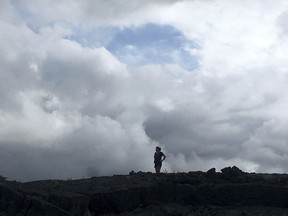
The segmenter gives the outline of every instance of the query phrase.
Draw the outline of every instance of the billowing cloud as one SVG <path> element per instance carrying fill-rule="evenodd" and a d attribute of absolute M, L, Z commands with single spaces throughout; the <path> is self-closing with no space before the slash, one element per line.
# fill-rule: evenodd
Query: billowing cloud
<path fill-rule="evenodd" d="M 286 56 L 288 49 L 286 17 L 288 9 L 286 1 L 234 1 L 228 0 L 196 1 L 134 1 L 130 4 L 117 1 L 87 1 L 83 2 L 63 0 L 56 3 L 49 1 L 5 1 L 0 2 L 0 58 L 0 174 L 11 179 L 24 180 L 55 178 L 78 178 L 99 175 L 126 174 L 132 170 L 153 171 L 153 155 L 155 146 L 160 145 L 167 156 L 163 169 L 172 172 L 194 170 L 206 170 L 212 167 L 221 168 L 235 164 L 245 171 L 270 172 L 287 172 L 288 153 L 286 129 L 288 100 L 287 93 L 288 66 Z"/>

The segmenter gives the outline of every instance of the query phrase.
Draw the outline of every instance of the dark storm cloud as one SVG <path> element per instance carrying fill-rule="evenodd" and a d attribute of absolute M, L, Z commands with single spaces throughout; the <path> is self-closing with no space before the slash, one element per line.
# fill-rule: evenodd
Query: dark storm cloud
<path fill-rule="evenodd" d="M 147 135 L 161 143 L 165 145 L 166 149 L 170 152 L 180 152 L 188 158 L 192 151 L 200 157 L 208 159 L 221 157 L 228 160 L 235 157 L 235 152 L 241 151 L 241 146 L 240 144 L 248 140 L 251 134 L 263 123 L 263 119 L 253 119 L 246 117 L 232 117 L 229 119 L 218 121 L 211 121 L 212 116 L 208 113 L 203 113 L 196 111 L 194 106 L 193 110 L 188 110 L 182 107 L 180 110 L 171 113 L 155 112 L 151 115 L 149 117 L 145 123 L 145 128 Z"/>

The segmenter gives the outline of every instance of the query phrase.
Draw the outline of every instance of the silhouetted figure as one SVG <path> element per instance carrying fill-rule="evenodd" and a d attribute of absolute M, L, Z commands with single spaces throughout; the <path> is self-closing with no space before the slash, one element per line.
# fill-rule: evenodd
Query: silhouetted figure
<path fill-rule="evenodd" d="M 156 173 L 160 173 L 161 167 L 162 167 L 162 163 L 166 158 L 166 157 L 162 151 L 161 153 L 161 149 L 160 147 L 156 147 L 155 151 L 156 151 L 154 155 L 154 163 L 155 171 Z"/>

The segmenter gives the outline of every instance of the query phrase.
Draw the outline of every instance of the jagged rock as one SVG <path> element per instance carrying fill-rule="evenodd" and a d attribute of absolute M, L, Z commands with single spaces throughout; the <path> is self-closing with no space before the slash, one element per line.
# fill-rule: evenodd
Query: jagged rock
<path fill-rule="evenodd" d="M 70 214 L 62 209 L 52 205 L 49 203 L 37 198 L 38 197 L 28 196 L 19 192 L 17 192 L 5 186 L 1 185 L 0 186 L 0 215 L 6 216 L 18 216 L 22 215 L 29 216 L 37 216 L 41 215 L 50 216 L 69 216 Z"/>
<path fill-rule="evenodd" d="M 7 179 L 8 178 L 1 175 L 0 176 L 0 182 L 5 182 Z"/>
<path fill-rule="evenodd" d="M 216 173 L 214 169 L 208 172 L 170 173 L 163 173 L 160 175 L 149 173 L 139 172 L 132 175 L 118 175 L 110 177 L 94 177 L 89 179 L 73 180 L 68 181 L 54 180 L 40 181 L 24 183 L 5 181 L 0 183 L 0 216 L 43 216 L 59 216 L 118 215 L 123 216 L 136 215 L 140 216 L 151 215 L 207 215 L 222 216 L 247 214 L 248 215 L 255 215 L 257 208 L 262 216 L 269 216 L 275 209 L 275 216 L 286 215 L 288 206 L 288 175 L 284 174 L 267 174 L 245 173 L 236 167 L 227 167 L 222 169 L 222 173 Z M 265 214 L 266 209 L 269 214 Z M 210 176 L 206 173 L 212 173 Z"/>
<path fill-rule="evenodd" d="M 133 169 L 129 174 L 130 175 L 135 175 L 135 173 Z"/>
<path fill-rule="evenodd" d="M 210 175 L 212 175 L 216 173 L 216 168 L 212 168 L 210 169 L 206 172 L 206 173 Z"/>
<path fill-rule="evenodd" d="M 244 172 L 242 170 L 235 166 L 231 167 L 233 168 L 229 167 L 228 167 L 221 169 L 222 174 L 228 177 L 232 177 L 243 176 L 244 174 Z"/>

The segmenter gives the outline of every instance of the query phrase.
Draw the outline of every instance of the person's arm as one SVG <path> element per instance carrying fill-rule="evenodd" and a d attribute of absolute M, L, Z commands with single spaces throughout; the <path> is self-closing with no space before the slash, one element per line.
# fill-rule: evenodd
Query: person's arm
<path fill-rule="evenodd" d="M 165 154 L 163 152 L 162 154 L 163 158 L 161 162 L 163 162 L 166 158 Z"/>

